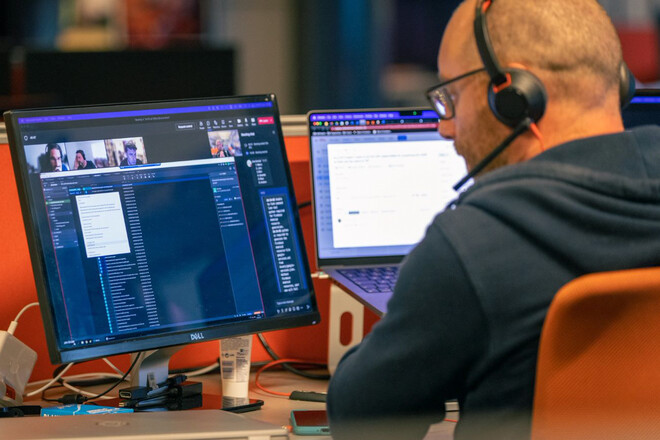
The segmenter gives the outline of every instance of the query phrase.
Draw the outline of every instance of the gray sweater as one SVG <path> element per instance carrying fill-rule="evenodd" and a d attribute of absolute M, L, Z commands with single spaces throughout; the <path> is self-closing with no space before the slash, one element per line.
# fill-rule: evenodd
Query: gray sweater
<path fill-rule="evenodd" d="M 406 258 L 386 315 L 363 341 L 344 356 L 330 382 L 328 408 L 333 438 L 422 438 L 431 423 L 441 422 L 445 416 L 444 401 L 457 398 L 462 412 L 454 434 L 457 439 L 479 438 L 498 439 L 529 438 L 537 349 L 543 321 L 552 298 L 561 286 L 578 276 L 593 272 L 660 265 L 660 127 L 649 126 L 622 133 L 577 140 L 551 149 L 526 162 L 501 168 L 484 176 L 430 224 L 424 239 Z"/>

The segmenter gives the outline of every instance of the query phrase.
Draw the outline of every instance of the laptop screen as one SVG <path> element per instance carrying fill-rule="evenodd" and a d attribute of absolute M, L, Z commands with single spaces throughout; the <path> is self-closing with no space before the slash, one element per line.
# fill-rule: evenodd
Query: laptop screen
<path fill-rule="evenodd" d="M 317 257 L 320 264 L 343 264 L 348 258 L 362 263 L 395 262 L 404 257 L 423 237 L 426 229 L 436 214 L 458 195 L 451 187 L 467 173 L 464 160 L 456 154 L 452 141 L 444 139 L 437 132 L 438 119 L 434 111 L 423 109 L 373 109 L 369 110 L 315 111 L 308 113 L 310 141 Z"/>

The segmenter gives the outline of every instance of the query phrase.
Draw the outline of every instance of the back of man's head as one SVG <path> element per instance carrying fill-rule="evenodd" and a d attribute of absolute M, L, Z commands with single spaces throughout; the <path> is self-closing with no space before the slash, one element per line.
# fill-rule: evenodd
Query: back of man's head
<path fill-rule="evenodd" d="M 590 106 L 602 101 L 605 94 L 618 93 L 622 57 L 621 46 L 615 29 L 605 10 L 594 0 L 494 0 L 487 14 L 488 25 L 495 53 L 503 67 L 513 63 L 520 63 L 534 70 L 541 79 L 554 99 L 573 100 Z"/>

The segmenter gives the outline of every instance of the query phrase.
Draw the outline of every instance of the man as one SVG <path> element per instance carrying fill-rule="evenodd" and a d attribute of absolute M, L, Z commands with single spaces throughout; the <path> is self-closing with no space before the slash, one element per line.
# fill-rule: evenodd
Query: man
<path fill-rule="evenodd" d="M 55 143 L 49 143 L 46 147 L 46 154 L 48 159 L 49 171 L 54 172 L 66 171 L 68 169 L 62 160 L 63 158 L 62 150 L 59 144 Z"/>
<path fill-rule="evenodd" d="M 540 332 L 549 304 L 560 287 L 576 277 L 591 272 L 660 265 L 660 128 L 648 126 L 624 133 L 619 109 L 621 48 L 612 24 L 595 0 L 550 0 L 546 1 L 496 0 L 489 5 L 487 22 L 494 52 L 503 66 L 522 65 L 541 80 L 548 94 L 545 112 L 536 125 L 538 132 L 525 131 L 475 178 L 475 184 L 431 224 L 423 241 L 406 258 L 386 314 L 362 343 L 349 351 L 341 361 L 329 385 L 328 410 L 333 438 L 422 438 L 430 425 L 445 418 L 444 401 L 457 398 L 461 416 L 454 432 L 455 438 L 529 439 L 537 350 Z M 513 131 L 497 119 L 488 105 L 489 76 L 478 53 L 473 29 L 477 0 L 466 0 L 454 13 L 443 36 L 438 58 L 440 79 L 445 81 L 476 71 L 445 86 L 445 106 L 452 109 L 439 124 L 439 133 L 452 140 L 471 170 Z"/>
<path fill-rule="evenodd" d="M 142 165 L 142 161 L 136 157 L 137 155 L 137 148 L 135 144 L 131 141 L 125 143 L 125 158 L 121 161 L 120 166 L 127 166 Z"/>
<path fill-rule="evenodd" d="M 94 169 L 97 167 L 91 161 L 87 161 L 86 158 L 85 154 L 83 150 L 78 150 L 76 151 L 75 162 L 75 169 L 79 170 L 84 169 Z"/>
<path fill-rule="evenodd" d="M 224 157 L 222 156 L 223 146 L 223 141 L 220 139 L 216 139 L 214 143 L 211 148 L 212 157 Z"/>
<path fill-rule="evenodd" d="M 234 149 L 230 142 L 229 141 L 225 143 L 224 142 L 222 151 L 223 157 L 233 157 L 234 155 Z"/>

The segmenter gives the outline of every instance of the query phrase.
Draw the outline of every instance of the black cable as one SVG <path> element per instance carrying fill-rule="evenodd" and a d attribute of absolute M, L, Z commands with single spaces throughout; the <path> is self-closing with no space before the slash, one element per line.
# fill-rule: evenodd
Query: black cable
<path fill-rule="evenodd" d="M 50 390 L 57 388 L 64 387 L 63 383 L 65 379 L 61 378 L 54 383 L 50 386 L 41 392 L 41 400 L 49 402 L 59 402 L 59 397 L 58 399 L 48 398 L 45 397 L 45 393 Z M 58 376 L 65 367 L 70 364 L 60 364 L 53 370 L 52 377 L 54 378 Z M 73 363 L 74 366 L 78 363 Z M 57 382 L 60 385 L 56 385 Z"/>
<path fill-rule="evenodd" d="M 89 401 L 97 399 L 105 395 L 111 391 L 123 382 L 130 373 L 137 363 L 140 357 L 141 353 L 137 353 L 134 360 L 128 369 L 124 374 L 121 379 L 120 379 L 113 385 L 109 388 L 103 392 L 93 397 L 85 398 L 85 401 Z"/>
<path fill-rule="evenodd" d="M 52 377 L 54 378 L 58 376 L 60 373 L 68 364 L 61 364 L 54 369 Z M 78 363 L 74 363 L 75 366 Z M 61 378 L 60 381 L 61 383 Z"/>
<path fill-rule="evenodd" d="M 461 187 L 465 185 L 468 181 L 479 173 L 510 145 L 517 137 L 530 128 L 534 121 L 528 117 L 523 120 L 515 127 L 513 132 L 500 144 L 496 147 L 485 157 L 478 163 L 457 183 L 453 187 L 454 191 L 459 191 Z"/>
<path fill-rule="evenodd" d="M 312 373 L 300 370 L 294 367 L 288 363 L 282 363 L 281 367 L 292 373 L 308 378 L 316 380 L 330 380 L 330 374 L 320 374 Z M 271 357 L 272 359 L 276 361 L 281 359 L 274 351 L 269 345 L 265 339 L 262 333 L 257 333 L 258 338 L 264 348 Z"/>
<path fill-rule="evenodd" d="M 44 401 L 55 401 L 66 404 L 76 403 L 78 404 L 86 402 L 92 403 L 91 401 L 98 399 L 113 390 L 125 380 L 138 362 L 140 353 L 138 353 L 130 366 L 120 379 L 119 379 L 110 387 L 104 391 L 94 396 L 88 397 L 79 393 L 73 394 L 67 394 L 55 400 L 43 398 L 45 391 L 41 394 Z M 55 369 L 55 377 L 62 370 L 61 366 Z M 60 382 L 65 382 L 61 378 Z"/>
<path fill-rule="evenodd" d="M 53 389 L 62 387 L 62 385 L 53 385 L 43 390 L 41 394 L 41 399 L 42 401 L 51 402 L 59 402 L 59 399 L 45 397 L 45 393 L 48 391 Z"/>

